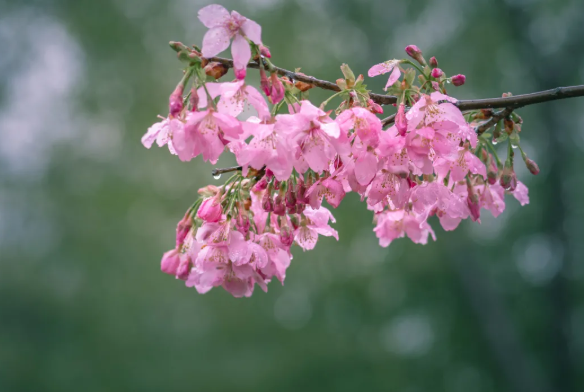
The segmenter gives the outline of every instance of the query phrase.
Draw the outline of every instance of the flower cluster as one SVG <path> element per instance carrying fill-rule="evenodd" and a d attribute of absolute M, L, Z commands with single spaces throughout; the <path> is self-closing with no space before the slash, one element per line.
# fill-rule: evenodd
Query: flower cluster
<path fill-rule="evenodd" d="M 368 73 L 370 77 L 390 73 L 385 89 L 397 98 L 397 112 L 392 121 L 377 118 L 384 109 L 371 99 L 361 74 L 357 78 L 346 64 L 341 67 L 344 78 L 337 80 L 338 92 L 317 107 L 306 98 L 310 85 L 279 76 L 270 59 L 270 51 L 261 43 L 261 26 L 234 11 L 230 13 L 219 5 L 211 5 L 199 10 L 199 18 L 208 28 L 201 50 L 174 42 L 170 44 L 188 65 L 181 80 L 169 98 L 169 115 L 151 127 L 141 140 L 148 149 L 156 141 L 159 146 L 165 145 L 184 162 L 200 155 L 214 164 L 225 151 L 232 153 L 240 166 L 224 185 L 217 187 L 210 185 L 199 190 L 200 196 L 177 226 L 176 248 L 163 255 L 162 270 L 204 293 L 220 285 L 236 297 L 250 296 L 256 283 L 265 291 L 273 276 L 283 283 L 292 255 L 290 249 L 295 244 L 305 250 L 314 249 L 319 236 L 339 237 L 329 223 L 336 221 L 324 202 L 336 209 L 348 192 L 357 192 L 374 215 L 375 233 L 381 246 L 386 247 L 395 239 L 406 236 L 416 243 L 424 244 L 435 235 L 428 220 L 435 215 L 444 230 L 454 230 L 464 218 L 479 222 L 483 208 L 496 217 L 505 209 L 505 194 L 511 194 L 523 205 L 529 202 L 527 188 L 516 177 L 514 170 L 514 148 L 518 147 L 530 171 L 536 175 L 540 168 L 520 149 L 519 140 L 522 120 L 515 113 L 499 120 L 491 109 L 461 112 L 446 91 L 448 84 L 459 86 L 465 83 L 464 75 L 446 76 L 433 56 L 427 64 L 420 49 L 412 44 L 405 49 L 411 59 L 394 59 L 372 66 Z M 262 93 L 245 81 L 248 62 L 253 58 L 259 66 Z M 207 82 L 207 76 L 217 79 L 225 75 L 229 65 L 234 68 L 236 80 L 232 82 Z M 507 160 L 501 163 L 493 144 L 508 141 Z M 228 48 L 231 39 L 232 65 L 213 57 Z M 485 120 L 493 122 L 493 134 L 477 130 Z M 326 111 L 326 107 L 335 96 L 343 99 L 337 109 Z M 257 114 L 243 121 L 238 118 L 247 106 Z M 185 97 L 185 90 L 190 80 L 192 87 Z"/>

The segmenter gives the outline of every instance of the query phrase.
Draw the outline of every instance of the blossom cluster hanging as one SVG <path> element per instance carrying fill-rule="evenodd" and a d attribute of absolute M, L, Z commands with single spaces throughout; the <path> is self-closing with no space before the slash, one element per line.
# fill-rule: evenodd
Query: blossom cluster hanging
<path fill-rule="evenodd" d="M 294 244 L 305 250 L 313 250 L 320 235 L 338 238 L 338 232 L 329 225 L 336 221 L 324 202 L 337 209 L 347 192 L 357 192 L 374 215 L 375 232 L 381 246 L 386 247 L 395 239 L 406 236 L 416 243 L 423 244 L 436 236 L 427 220 L 434 215 L 445 230 L 454 230 L 464 218 L 480 222 L 481 210 L 486 209 L 496 218 L 505 208 L 505 194 L 512 194 L 523 206 L 529 202 L 527 187 L 517 179 L 513 167 L 515 146 L 519 148 L 530 171 L 536 175 L 540 169 L 518 146 L 522 120 L 515 113 L 497 122 L 493 133 L 476 133 L 475 126 L 494 115 L 488 110 L 461 112 L 446 91 L 448 85 L 460 86 L 466 81 L 463 75 L 447 77 L 434 57 L 427 62 L 416 45 L 407 46 L 406 52 L 411 59 L 394 59 L 372 66 L 368 73 L 370 77 L 390 73 L 384 90 L 399 98 L 393 124 L 387 130 L 377 115 L 383 112 L 382 107 L 371 99 L 362 75 L 356 77 L 347 65 L 340 66 L 344 77 L 336 81 L 339 91 L 317 107 L 306 98 L 312 85 L 279 76 L 261 39 L 261 28 L 257 23 L 219 5 L 209 5 L 199 11 L 199 19 L 208 29 L 201 48 L 170 42 L 186 65 L 183 77 L 169 98 L 169 115 L 150 127 L 142 139 L 144 146 L 165 146 L 183 162 L 201 155 L 204 160 L 215 164 L 224 152 L 232 153 L 240 166 L 222 186 L 209 185 L 199 190 L 200 198 L 190 207 L 177 227 L 175 248 L 165 253 L 161 263 L 162 271 L 175 276 L 202 294 L 221 285 L 235 297 L 250 296 L 256 283 L 266 292 L 267 285 L 274 277 L 283 282 L 292 257 L 291 248 Z M 259 71 L 263 94 L 245 81 L 248 66 L 254 65 Z M 492 144 L 508 142 L 508 158 L 502 164 Z M 230 46 L 233 59 L 228 65 L 212 58 Z M 235 81 L 221 83 L 216 81 L 227 73 L 229 65 L 234 67 Z M 248 104 L 258 114 L 243 121 L 237 118 Z M 326 109 L 334 96 L 343 100 L 335 111 Z"/>

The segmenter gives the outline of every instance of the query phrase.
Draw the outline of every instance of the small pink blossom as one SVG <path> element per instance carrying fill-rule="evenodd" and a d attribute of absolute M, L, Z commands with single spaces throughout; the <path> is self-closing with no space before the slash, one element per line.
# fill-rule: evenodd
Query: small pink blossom
<path fill-rule="evenodd" d="M 313 209 L 318 210 L 321 206 L 324 197 L 333 208 L 337 208 L 340 204 L 345 195 L 345 192 L 341 183 L 333 178 L 330 177 L 316 182 L 306 191 L 306 196 L 309 200 L 309 204 Z"/>
<path fill-rule="evenodd" d="M 520 202 L 521 206 L 523 206 L 529 204 L 528 188 L 520 181 L 517 181 L 517 185 L 516 189 L 512 192 L 513 196 Z"/>
<path fill-rule="evenodd" d="M 217 222 L 221 219 L 222 215 L 221 200 L 221 194 L 218 193 L 216 196 L 204 199 L 199 209 L 197 215 L 198 217 L 207 222 Z"/>
<path fill-rule="evenodd" d="M 372 77 L 380 75 L 391 72 L 390 76 L 388 80 L 384 89 L 387 90 L 391 86 L 398 80 L 401 75 L 401 72 L 399 68 L 400 60 L 389 60 L 382 63 L 377 64 L 371 67 L 368 72 L 368 76 Z"/>
<path fill-rule="evenodd" d="M 455 86 L 461 86 L 465 84 L 466 79 L 465 75 L 459 74 L 452 77 L 452 84 Z"/>
<path fill-rule="evenodd" d="M 270 116 L 270 112 L 267 104 L 265 100 L 258 90 L 242 81 L 240 81 L 229 83 L 221 83 L 221 97 L 217 105 L 219 112 L 235 117 L 242 113 L 244 109 L 245 103 L 249 103 L 257 112 L 259 117 L 262 119 Z"/>
<path fill-rule="evenodd" d="M 426 244 L 428 240 L 428 235 L 431 235 L 434 240 L 436 239 L 433 230 L 425 220 L 403 210 L 398 210 L 394 211 L 385 211 L 376 215 L 377 224 L 374 231 L 379 239 L 380 246 L 387 247 L 394 239 L 403 237 L 406 235 L 415 243 L 422 244 Z"/>
<path fill-rule="evenodd" d="M 306 219 L 295 232 L 296 243 L 304 250 L 310 250 L 314 248 L 318 239 L 318 235 L 329 236 L 333 236 L 338 242 L 338 235 L 337 231 L 331 228 L 329 224 L 329 220 L 334 223 L 336 220 L 328 209 L 321 207 L 318 209 L 314 209 L 308 205 L 304 212 Z"/>
<path fill-rule="evenodd" d="M 246 74 L 246 67 L 251 58 L 251 50 L 249 45 L 245 38 L 246 37 L 257 45 L 261 45 L 261 26 L 249 19 L 244 17 L 235 11 L 229 12 L 223 7 L 219 5 L 213 4 L 200 9 L 198 13 L 199 20 L 209 29 L 203 39 L 202 55 L 207 58 L 215 56 L 224 50 L 228 47 L 231 39 L 233 39 L 231 50 L 234 63 L 234 68 L 237 79 L 244 79 Z"/>

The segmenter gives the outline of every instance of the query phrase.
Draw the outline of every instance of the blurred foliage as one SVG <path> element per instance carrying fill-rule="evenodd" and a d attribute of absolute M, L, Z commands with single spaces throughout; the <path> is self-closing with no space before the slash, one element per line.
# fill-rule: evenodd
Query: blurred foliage
<path fill-rule="evenodd" d="M 312 253 L 297 250 L 284 287 L 272 282 L 268 295 L 258 290 L 251 299 L 235 299 L 219 288 L 203 296 L 158 271 L 160 255 L 174 244 L 174 228 L 200 187 L 212 182 L 211 167 L 198 159 L 185 165 L 163 149 L 145 150 L 138 141 L 149 125 L 166 112 L 167 97 L 180 78 L 180 65 L 167 45 L 170 39 L 199 44 L 205 31 L 195 15 L 206 2 L 192 0 L 0 1 L 0 229 L 0 391 L 174 391 L 191 390 L 342 391 L 369 390 L 416 391 L 576 391 L 584 389 L 583 217 L 584 118 L 581 98 L 524 108 L 523 147 L 543 170 L 533 178 L 518 159 L 518 175 L 530 188 L 531 205 L 521 208 L 509 197 L 505 213 L 496 220 L 484 215 L 481 226 L 466 221 L 456 232 L 445 232 L 433 221 L 439 241 L 420 247 L 403 238 L 383 250 L 372 233 L 371 213 L 351 194 L 335 214 L 341 241 L 323 238 Z M 460 98 L 495 97 L 508 90 L 517 94 L 583 82 L 584 3 L 578 0 L 437 1 L 247 0 L 222 2 L 261 24 L 275 64 L 330 80 L 340 77 L 339 65 L 345 61 L 359 74 L 380 61 L 403 56 L 406 44 L 416 44 L 429 56 L 434 55 L 447 74 L 466 73 L 467 85 L 449 92 Z M 385 78 L 365 79 L 370 89 L 381 91 Z M 322 100 L 328 93 L 312 90 L 312 99 Z M 233 163 L 222 158 L 221 167 Z"/>

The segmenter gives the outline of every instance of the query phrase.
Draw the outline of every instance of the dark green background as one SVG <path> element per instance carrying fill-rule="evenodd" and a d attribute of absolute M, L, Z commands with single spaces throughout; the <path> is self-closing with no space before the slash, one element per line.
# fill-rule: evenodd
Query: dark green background
<path fill-rule="evenodd" d="M 166 42 L 200 43 L 205 30 L 195 15 L 204 1 L 107 0 L 27 1 L 2 0 L 0 10 L 0 391 L 7 391 L 307 391 L 580 391 L 584 389 L 583 196 L 584 98 L 523 108 L 523 147 L 542 169 L 538 177 L 530 176 L 518 158 L 518 175 L 530 188 L 531 204 L 522 208 L 509 196 L 505 213 L 496 220 L 485 212 L 481 226 L 465 221 L 457 231 L 446 233 L 432 220 L 439 240 L 422 247 L 402 238 L 386 249 L 380 248 L 372 230 L 372 214 L 350 194 L 335 214 L 341 240 L 321 239 L 314 251 L 304 253 L 296 247 L 284 288 L 272 282 L 266 295 L 259 290 L 249 299 L 235 299 L 219 288 L 202 296 L 159 271 L 160 254 L 173 246 L 175 226 L 202 186 L 213 182 L 210 166 L 199 159 L 183 164 L 164 149 L 145 150 L 139 139 L 158 114 L 166 114 L 167 97 L 180 78 L 180 65 Z M 447 74 L 466 73 L 467 85 L 449 91 L 459 98 L 494 97 L 508 91 L 518 94 L 583 82 L 584 2 L 577 0 L 318 1 L 249 0 L 222 4 L 260 23 L 276 64 L 330 80 L 340 77 L 339 64 L 347 61 L 357 74 L 384 60 L 402 56 L 406 44 L 417 44 L 428 56 L 435 55 Z M 371 89 L 380 93 L 386 78 L 366 79 Z M 322 100 L 327 95 L 314 91 L 312 98 Z M 229 158 L 221 158 L 219 165 L 231 165 Z"/>

